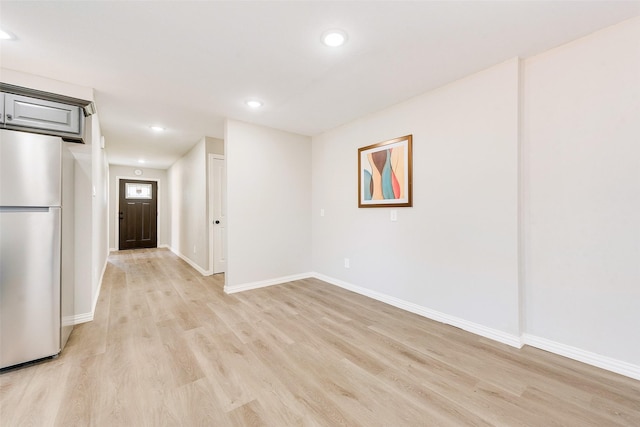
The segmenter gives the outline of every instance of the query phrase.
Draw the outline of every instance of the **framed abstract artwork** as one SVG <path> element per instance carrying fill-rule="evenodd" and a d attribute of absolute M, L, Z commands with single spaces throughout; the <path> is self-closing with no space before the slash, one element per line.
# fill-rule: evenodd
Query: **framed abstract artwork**
<path fill-rule="evenodd" d="M 405 136 L 363 147 L 358 149 L 358 204 L 359 208 L 374 207 L 412 207 L 412 135 Z"/>

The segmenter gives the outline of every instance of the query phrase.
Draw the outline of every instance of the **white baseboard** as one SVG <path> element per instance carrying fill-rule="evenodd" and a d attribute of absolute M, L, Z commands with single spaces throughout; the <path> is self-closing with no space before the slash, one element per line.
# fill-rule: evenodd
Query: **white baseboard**
<path fill-rule="evenodd" d="M 388 304 L 440 322 L 454 326 L 475 334 L 518 348 L 528 345 L 584 363 L 626 376 L 640 381 L 640 366 L 609 357 L 604 356 L 581 349 L 525 333 L 520 338 L 516 336 L 478 324 L 433 310 L 402 300 L 317 273 L 312 273 L 312 277 Z"/>
<path fill-rule="evenodd" d="M 94 312 L 86 312 L 88 313 L 77 314 L 71 318 L 70 319 L 70 323 L 74 325 L 77 325 L 88 322 L 93 321 L 94 317 Z"/>
<path fill-rule="evenodd" d="M 92 305 L 92 313 L 95 313 L 95 311 L 99 298 L 103 281 L 105 272 L 108 265 L 108 256 L 104 261 L 103 267 L 101 272 L 97 288 Z"/>
<path fill-rule="evenodd" d="M 305 279 L 310 277 L 314 277 L 312 273 L 302 273 L 294 275 L 285 276 L 277 278 L 254 282 L 247 283 L 233 286 L 225 285 L 224 290 L 225 294 L 230 294 L 240 292 L 261 288 L 269 286 L 281 284 L 297 280 Z"/>
<path fill-rule="evenodd" d="M 640 366 L 546 339 L 525 333 L 520 337 L 510 334 L 434 310 L 409 302 L 355 285 L 315 272 L 310 272 L 232 286 L 225 285 L 224 293 L 231 294 L 313 277 L 328 283 L 374 299 L 433 320 L 454 326 L 483 337 L 518 348 L 528 345 L 584 363 L 626 376 L 640 381 Z M 93 312 L 81 315 L 75 315 L 74 324 L 82 323 L 93 319 Z M 178 256 L 204 275 L 203 270 L 187 258 L 169 247 Z"/>
<path fill-rule="evenodd" d="M 176 255 L 186 262 L 197 271 L 204 276 L 208 276 L 212 274 L 212 272 L 207 270 L 205 270 L 198 265 L 186 256 L 184 255 L 174 248 L 169 246 L 163 245 L 163 247 L 167 247 L 169 249 Z"/>
<path fill-rule="evenodd" d="M 104 276 L 108 263 L 108 256 L 105 260 L 99 279 L 97 290 L 92 303 L 92 307 L 91 311 L 87 313 L 77 314 L 69 317 L 63 320 L 63 327 L 65 322 L 69 324 L 76 325 L 88 322 L 93 321 L 96 307 L 99 299 L 100 294 Z"/>
<path fill-rule="evenodd" d="M 156 246 L 158 247 L 156 248 L 165 248 L 170 249 L 170 246 L 167 244 L 161 244 Z M 109 252 L 116 252 L 120 250 L 117 248 L 109 248 Z"/>
<path fill-rule="evenodd" d="M 317 273 L 312 273 L 312 277 L 371 298 L 439 322 L 451 325 L 472 333 L 518 348 L 522 347 L 522 340 L 517 336 L 460 318 L 443 313 L 409 302 L 355 285 L 330 277 Z"/>
<path fill-rule="evenodd" d="M 640 380 L 640 366 L 629 363 L 574 347 L 529 334 L 523 334 L 522 339 L 525 344 L 534 347 L 597 367 L 629 377 L 635 379 Z"/>

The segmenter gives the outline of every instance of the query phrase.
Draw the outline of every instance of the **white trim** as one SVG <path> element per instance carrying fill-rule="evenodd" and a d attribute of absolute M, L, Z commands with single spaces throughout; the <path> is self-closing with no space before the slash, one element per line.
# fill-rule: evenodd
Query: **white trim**
<path fill-rule="evenodd" d="M 333 278 L 317 273 L 312 273 L 312 277 L 351 291 L 385 303 L 439 322 L 451 325 L 472 333 L 518 348 L 522 348 L 522 341 L 518 336 L 514 335 L 463 319 L 440 312 L 409 302 L 355 285 Z"/>
<path fill-rule="evenodd" d="M 524 64 L 522 58 L 516 57 L 517 65 L 517 101 L 516 99 L 517 116 L 517 227 L 518 299 L 518 327 L 521 334 L 526 330 L 526 303 L 525 299 L 526 285 L 526 258 L 527 254 L 526 250 L 527 246 L 526 235 L 527 214 L 526 209 L 526 192 L 527 162 L 529 157 L 526 152 L 525 141 L 524 111 L 525 107 L 524 86 L 525 77 Z"/>
<path fill-rule="evenodd" d="M 394 306 L 437 321 L 454 326 L 475 334 L 518 348 L 528 345 L 593 366 L 597 367 L 635 379 L 640 380 L 640 366 L 602 355 L 525 333 L 520 338 L 507 333 L 433 310 L 345 282 L 317 273 L 312 273 L 312 277 Z"/>
<path fill-rule="evenodd" d="M 436 321 L 451 325 L 480 336 L 518 348 L 528 345 L 593 366 L 597 367 L 635 379 L 640 380 L 640 366 L 608 357 L 525 333 L 520 337 L 430 309 L 393 297 L 364 288 L 315 272 L 311 272 L 232 286 L 225 285 L 224 292 L 229 294 L 251 290 L 308 278 L 312 277 L 328 283 L 354 292 Z"/>
<path fill-rule="evenodd" d="M 108 263 L 108 257 L 107 257 L 104 264 L 99 280 L 97 291 L 92 304 L 92 310 L 89 312 L 67 317 L 65 321 L 72 325 L 77 325 L 83 323 L 89 322 L 94 320 L 95 312 L 99 298 L 103 281 L 104 276 Z M 64 321 L 63 324 L 64 327 Z"/>
<path fill-rule="evenodd" d="M 205 270 L 190 259 L 172 247 L 164 245 L 162 246 L 166 246 L 169 249 L 176 255 L 186 262 L 192 267 L 204 276 L 208 276 L 212 274 L 212 272 L 208 270 Z"/>
<path fill-rule="evenodd" d="M 213 215 L 214 208 L 213 203 L 214 199 L 213 172 L 213 160 L 220 160 L 224 161 L 225 159 L 224 155 L 208 153 L 207 160 L 207 208 L 208 226 L 209 248 L 209 261 L 208 268 L 212 275 L 214 271 L 214 258 L 215 254 L 214 247 L 214 227 L 213 223 L 215 219 Z M 224 190 L 221 198 L 223 207 L 225 203 L 224 198 Z M 226 174 L 226 162 L 223 166 Z M 226 270 L 218 272 L 223 274 Z"/>
<path fill-rule="evenodd" d="M 115 178 L 116 183 L 115 190 L 115 204 L 113 212 L 114 218 L 114 245 L 117 247 L 113 250 L 119 250 L 119 193 L 120 179 L 142 181 L 155 181 L 157 184 L 157 193 L 156 198 L 157 208 L 156 206 L 157 214 L 156 228 L 157 238 L 157 242 L 161 242 L 161 219 L 162 221 L 161 212 L 161 178 L 147 178 L 140 176 L 128 176 L 116 175 Z"/>
<path fill-rule="evenodd" d="M 94 298 L 92 306 L 92 318 L 95 313 L 95 309 L 96 309 L 100 294 L 103 281 L 105 272 L 108 265 L 108 255 L 105 259 L 105 260 L 99 280 L 97 289 Z"/>
<path fill-rule="evenodd" d="M 73 316 L 66 316 L 62 317 L 61 321 L 61 325 L 63 328 L 68 326 L 72 326 L 75 325 L 76 316 L 75 315 Z"/>
<path fill-rule="evenodd" d="M 209 244 L 209 254 L 208 266 L 209 270 L 213 272 L 214 258 L 214 241 L 213 212 L 213 207 L 212 170 L 213 162 L 212 162 L 214 154 L 208 152 L 207 161 L 207 216 L 208 226 L 207 228 Z"/>
<path fill-rule="evenodd" d="M 225 284 L 224 291 L 226 294 L 230 294 L 240 292 L 276 285 L 286 283 L 297 280 L 306 279 L 306 278 L 315 277 L 314 273 L 304 273 L 276 278 L 231 286 Z"/>
<path fill-rule="evenodd" d="M 475 334 L 481 336 L 518 348 L 522 348 L 522 341 L 518 336 L 509 334 L 505 332 L 436 311 L 393 297 L 364 288 L 315 272 L 311 272 L 265 280 L 232 286 L 225 285 L 224 292 L 228 294 L 236 293 L 284 283 L 309 278 L 315 278 L 325 282 L 351 291 L 371 298 L 436 321 L 454 326 Z"/>
<path fill-rule="evenodd" d="M 77 325 L 88 322 L 93 321 L 94 317 L 94 313 L 92 312 L 87 312 L 89 313 L 76 314 L 75 316 L 71 317 L 71 324 L 76 325 Z"/>
<path fill-rule="evenodd" d="M 524 344 L 528 345 L 581 362 L 629 377 L 640 381 L 640 365 L 636 365 L 609 357 L 601 355 L 544 338 L 524 333 L 522 337 Z"/>

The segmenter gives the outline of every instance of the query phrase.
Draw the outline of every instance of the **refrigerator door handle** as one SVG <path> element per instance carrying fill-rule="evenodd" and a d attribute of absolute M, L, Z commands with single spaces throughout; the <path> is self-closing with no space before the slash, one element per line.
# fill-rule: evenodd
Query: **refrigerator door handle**
<path fill-rule="evenodd" d="M 0 206 L 0 212 L 11 212 L 15 213 L 30 212 L 49 212 L 51 208 L 49 207 L 20 207 L 4 206 Z"/>

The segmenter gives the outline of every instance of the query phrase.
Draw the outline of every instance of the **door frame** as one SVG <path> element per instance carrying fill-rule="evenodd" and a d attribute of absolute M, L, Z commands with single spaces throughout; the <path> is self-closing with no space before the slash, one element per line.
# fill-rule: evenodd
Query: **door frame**
<path fill-rule="evenodd" d="M 212 159 L 225 160 L 225 156 L 218 154 L 208 153 L 207 158 L 207 185 L 208 189 L 207 194 L 208 201 L 207 208 L 208 213 L 207 215 L 208 219 L 209 247 L 209 262 L 208 271 L 209 275 L 212 275 L 214 270 L 214 229 L 213 220 L 214 222 L 213 213 L 213 199 L 214 201 L 213 192 L 214 186 L 211 185 L 213 177 L 212 170 Z M 226 192 L 225 190 L 221 196 L 223 202 L 223 206 L 226 202 L 225 200 Z M 225 164 L 225 172 L 226 170 L 226 162 Z"/>
<path fill-rule="evenodd" d="M 120 181 L 123 180 L 150 181 L 156 182 L 157 186 L 157 195 L 156 199 L 157 203 L 157 218 L 156 225 L 157 247 L 159 248 L 168 246 L 160 244 L 161 238 L 161 200 L 161 187 L 159 178 L 144 178 L 141 176 L 122 176 L 118 175 L 114 178 L 116 179 L 115 198 L 115 204 L 113 213 L 114 217 L 114 242 L 116 250 L 120 250 L 120 223 L 119 219 L 120 197 Z"/>

